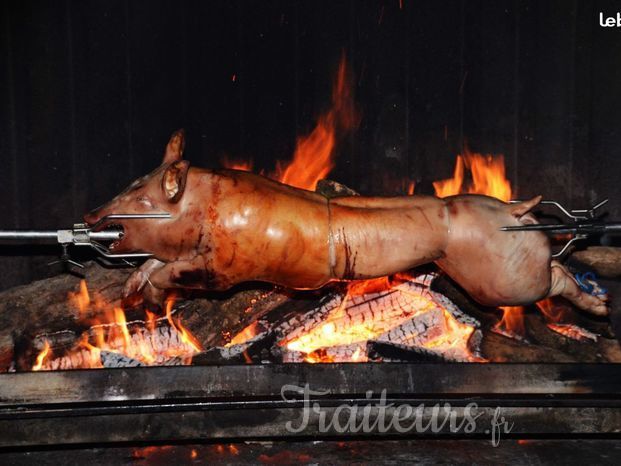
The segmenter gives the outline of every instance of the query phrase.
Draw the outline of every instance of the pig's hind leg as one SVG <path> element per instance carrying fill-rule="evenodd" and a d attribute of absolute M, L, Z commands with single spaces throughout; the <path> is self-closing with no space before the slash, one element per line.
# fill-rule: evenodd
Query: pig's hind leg
<path fill-rule="evenodd" d="M 597 315 L 608 315 L 608 310 L 606 303 L 607 296 L 590 294 L 582 290 L 574 276 L 562 265 L 556 261 L 552 261 L 551 266 L 551 287 L 547 297 L 561 296 L 567 299 L 581 309 Z"/>

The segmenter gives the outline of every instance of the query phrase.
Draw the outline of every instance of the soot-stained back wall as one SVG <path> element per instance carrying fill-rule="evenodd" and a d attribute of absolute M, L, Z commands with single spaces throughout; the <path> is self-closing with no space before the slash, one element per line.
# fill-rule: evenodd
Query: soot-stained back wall
<path fill-rule="evenodd" d="M 188 136 L 186 156 L 193 164 L 216 167 L 223 155 L 239 159 L 253 158 L 256 169 L 271 169 L 277 159 L 289 159 L 298 136 L 308 133 L 320 112 L 329 106 L 332 80 L 342 53 L 353 70 L 352 89 L 361 118 L 358 129 L 339 145 L 336 167 L 331 177 L 367 193 L 383 191 L 381 170 L 395 170 L 413 180 L 424 190 L 429 181 L 451 176 L 455 157 L 466 143 L 475 151 L 506 154 L 507 174 L 520 197 L 538 193 L 580 207 L 599 198 L 611 197 L 613 214 L 621 213 L 621 186 L 617 181 L 621 163 L 617 156 L 621 132 L 621 28 L 600 28 L 598 14 L 616 15 L 618 2 L 565 0 L 435 1 L 392 0 L 296 1 L 4 1 L 0 7 L 0 195 L 0 228 L 60 228 L 78 221 L 83 213 L 107 200 L 134 179 L 157 166 L 170 132 L 184 126 Z M 5 288 L 60 271 L 46 266 L 48 249 L 2 247 L 0 287 Z"/>

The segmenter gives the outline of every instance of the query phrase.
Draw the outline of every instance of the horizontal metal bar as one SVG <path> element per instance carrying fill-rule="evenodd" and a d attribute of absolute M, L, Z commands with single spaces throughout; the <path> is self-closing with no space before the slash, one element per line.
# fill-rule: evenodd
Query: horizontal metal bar
<path fill-rule="evenodd" d="M 351 363 L 347 364 L 288 364 L 158 367 L 105 370 L 82 370 L 1 374 L 0 379 L 0 406 L 55 403 L 93 402 L 126 400 L 183 399 L 202 397 L 210 399 L 226 397 L 280 397 L 282 385 L 309 383 L 313 389 L 325 391 L 332 395 L 359 394 L 371 390 L 377 393 L 386 388 L 390 394 L 453 396 L 496 395 L 531 395 L 536 396 L 565 395 L 621 397 L 621 364 L 480 364 L 476 363 L 460 364 Z"/>
<path fill-rule="evenodd" d="M 97 412 L 94 408 L 74 409 L 69 417 L 66 413 L 34 417 L 26 416 L 28 409 L 15 412 L 13 416 L 0 419 L 0 447 L 16 447 L 79 444 L 102 444 L 114 442 L 176 442 L 197 439 L 246 439 L 311 437 L 315 438 L 393 436 L 425 436 L 470 438 L 491 438 L 491 427 L 501 419 L 511 424 L 511 437 L 554 436 L 564 438 L 568 436 L 619 435 L 618 427 L 621 423 L 621 407 L 569 407 L 507 406 L 502 403 L 492 406 L 472 402 L 469 407 L 458 406 L 450 399 L 431 401 L 385 399 L 384 403 L 361 401 L 342 398 L 329 403 L 317 402 L 315 409 L 306 409 L 297 403 L 287 406 L 265 403 L 256 403 L 242 407 L 226 405 L 220 407 L 202 406 L 170 406 L 165 409 L 138 412 L 130 406 L 124 412 Z M 347 418 L 351 412 L 357 412 L 355 425 L 361 425 L 361 417 L 366 416 L 371 427 L 364 431 L 347 426 Z M 445 418 L 437 415 L 446 404 L 450 406 L 452 422 L 443 422 Z M 337 417 L 341 427 L 337 429 L 333 424 L 326 429 L 321 426 Z M 408 414 L 396 411 L 406 406 L 412 407 Z M 380 429 L 377 424 L 380 418 L 387 427 Z M 435 421 L 439 427 L 434 429 L 416 426 L 431 426 Z M 471 425 L 471 430 L 450 427 Z M 399 417 L 399 427 L 394 422 L 395 417 Z M 500 437 L 506 439 L 509 434 L 503 433 Z M 404 432 L 404 425 L 410 428 Z"/>
<path fill-rule="evenodd" d="M 614 222 L 616 223 L 588 224 L 533 224 L 506 226 L 500 228 L 501 231 L 546 231 L 559 234 L 570 233 L 599 234 L 621 232 L 621 222 Z"/>
<path fill-rule="evenodd" d="M 66 232 L 69 234 L 81 234 L 91 239 L 101 241 L 111 241 L 120 239 L 123 235 L 123 230 L 107 230 L 95 232 L 76 232 L 70 229 L 65 230 L 6 230 L 0 231 L 0 240 L 17 240 L 49 239 L 57 241 L 61 232 Z"/>
<path fill-rule="evenodd" d="M 90 231 L 88 234 L 89 238 L 94 240 L 103 241 L 117 240 L 123 237 L 123 230 L 105 230 L 103 231 L 96 231 L 98 232 Z"/>
<path fill-rule="evenodd" d="M 510 434 L 521 436 L 544 435 L 617 435 L 621 421 L 621 364 L 441 364 L 353 363 L 349 364 L 303 364 L 169 367 L 17 373 L 0 375 L 0 447 L 117 442 L 176 441 L 197 439 L 254 438 L 316 436 L 327 438 L 360 435 L 354 431 L 320 431 L 319 413 L 305 411 L 303 401 L 289 392 L 286 403 L 281 393 L 285 385 L 302 387 L 309 383 L 309 389 L 325 393 L 311 395 L 329 420 L 338 413 L 341 405 L 367 409 L 375 417 L 383 389 L 387 392 L 385 404 L 406 405 L 416 409 L 422 404 L 423 426 L 433 419 L 433 408 L 449 403 L 459 425 L 467 418 L 464 409 L 469 402 L 476 402 L 477 428 L 467 435 L 450 431 L 446 422 L 439 432 L 408 432 L 412 435 L 488 436 L 497 409 L 514 426 Z M 308 425 L 297 433 L 286 428 L 287 424 L 297 426 L 308 415 Z M 364 435 L 403 435 L 391 427 L 386 433 L 375 430 Z M 373 391 L 372 399 L 367 399 L 367 391 Z"/>
<path fill-rule="evenodd" d="M 50 230 L 46 231 L 40 230 L 6 230 L 4 231 L 0 231 L 0 240 L 10 240 L 33 239 L 52 239 L 56 240 L 58 237 L 58 230 Z"/>

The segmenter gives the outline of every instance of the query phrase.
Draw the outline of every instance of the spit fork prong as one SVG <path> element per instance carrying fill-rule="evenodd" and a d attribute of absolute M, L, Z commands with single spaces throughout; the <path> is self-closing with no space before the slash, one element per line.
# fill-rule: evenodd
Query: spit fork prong
<path fill-rule="evenodd" d="M 601 216 L 598 217 L 598 212 L 602 207 L 608 203 L 609 199 L 605 199 L 586 209 L 567 209 L 559 202 L 552 200 L 544 200 L 539 203 L 543 205 L 552 205 L 559 209 L 562 213 L 573 221 L 573 223 L 562 224 L 529 224 L 505 226 L 500 228 L 501 231 L 540 231 L 547 232 L 551 234 L 569 234 L 573 235 L 568 242 L 564 244 L 560 251 L 552 256 L 554 258 L 559 258 L 565 255 L 569 250 L 577 241 L 585 239 L 592 235 L 621 233 L 621 222 L 606 222 L 599 220 Z M 513 200 L 509 203 L 518 203 L 523 202 L 522 200 Z"/>
<path fill-rule="evenodd" d="M 551 205 L 557 208 L 566 216 L 574 221 L 587 220 L 596 218 L 596 211 L 608 203 L 610 199 L 604 199 L 588 209 L 566 209 L 560 202 L 553 200 L 544 200 L 540 201 L 539 205 Z M 524 200 L 510 200 L 509 203 L 514 204 L 524 202 Z"/>

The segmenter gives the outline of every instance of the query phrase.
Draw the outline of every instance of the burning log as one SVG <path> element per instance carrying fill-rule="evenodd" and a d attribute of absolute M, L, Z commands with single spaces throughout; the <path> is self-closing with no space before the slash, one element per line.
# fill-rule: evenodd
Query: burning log
<path fill-rule="evenodd" d="M 609 278 L 613 278 L 621 276 L 621 248 L 616 247 L 592 246 L 584 250 L 574 252 L 573 257 L 582 263 L 591 267 L 601 276 Z"/>
<path fill-rule="evenodd" d="M 335 291 L 321 299 L 318 306 L 292 316 L 272 325 L 265 321 L 261 322 L 261 327 L 270 329 L 270 335 L 275 336 L 282 355 L 282 362 L 329 362 L 368 361 L 367 342 L 375 340 L 411 346 L 425 347 L 431 352 L 440 352 L 449 360 L 471 360 L 477 356 L 469 351 L 468 342 L 475 328 L 479 326 L 476 320 L 464 314 L 448 299 L 428 288 L 436 275 L 422 274 L 417 276 L 409 276 L 365 282 L 361 285 L 352 285 L 345 291 Z M 237 336 L 232 340 L 237 343 L 238 351 L 248 349 L 240 345 L 240 340 Z M 243 332 L 248 339 L 257 332 Z"/>
<path fill-rule="evenodd" d="M 589 340 L 595 342 L 597 341 L 598 335 L 576 325 L 570 324 L 547 324 L 548 328 L 555 332 L 577 341 L 585 341 Z"/>
<path fill-rule="evenodd" d="M 129 272 L 124 269 L 107 269 L 88 263 L 84 275 L 91 291 L 89 295 L 78 276 L 62 275 L 0 293 L 0 372 L 10 370 L 31 370 L 48 341 L 49 352 L 39 365 L 38 369 L 65 369 L 91 367 L 102 367 L 101 358 L 82 343 L 84 338 L 94 345 L 100 332 L 106 335 L 107 345 L 103 351 L 118 351 L 123 345 L 133 349 L 128 356 L 133 357 L 138 351 L 143 353 L 142 363 L 162 365 L 173 362 L 177 355 L 170 350 L 176 348 L 184 355 L 194 354 L 197 350 L 188 351 L 188 344 L 180 342 L 181 328 L 196 337 L 197 346 L 208 347 L 223 345 L 230 339 L 229 335 L 237 333 L 253 319 L 270 311 L 279 304 L 289 300 L 287 296 L 273 289 L 260 289 L 242 290 L 237 293 L 185 301 L 175 306 L 169 316 L 153 317 L 153 326 L 144 318 L 146 310 L 141 306 L 122 311 L 120 297 L 123 283 Z M 123 319 L 117 322 L 114 318 L 115 311 L 121 311 L 119 317 Z M 126 328 L 128 339 L 123 335 Z M 180 319 L 184 324 L 179 327 Z"/>
<path fill-rule="evenodd" d="M 283 353 L 283 362 L 288 363 L 297 363 L 308 362 L 312 363 L 327 362 L 333 363 L 350 362 L 367 362 L 367 342 L 358 342 L 356 343 L 320 348 L 309 353 L 288 350 Z"/>
<path fill-rule="evenodd" d="M 118 353 L 107 351 L 100 351 L 100 359 L 101 363 L 104 368 L 136 367 L 145 366 L 146 364 L 139 360 L 128 357 Z"/>
<path fill-rule="evenodd" d="M 501 320 L 508 312 L 500 313 L 493 309 L 481 309 L 447 277 L 440 275 L 431 285 L 432 289 L 446 296 L 462 310 L 482 322 L 482 335 L 481 350 L 482 356 L 491 361 L 550 362 L 612 362 L 621 361 L 620 347 L 608 319 L 604 319 L 579 311 L 570 304 L 559 298 L 548 299 L 516 312 L 508 311 L 511 316 L 499 327 Z M 613 282 L 609 282 L 604 285 L 614 290 L 617 285 Z M 510 331 L 501 331 L 501 337 L 495 334 L 501 329 L 507 330 L 507 323 Z"/>
<path fill-rule="evenodd" d="M 315 191 L 320 194 L 329 199 L 338 197 L 349 196 L 359 196 L 360 194 L 352 189 L 340 183 L 331 180 L 325 179 L 317 181 Z"/>
<path fill-rule="evenodd" d="M 572 307 L 551 302 L 543 313 L 527 307 L 523 314 L 526 340 L 518 341 L 493 334 L 490 330 L 499 320 L 497 314 L 479 308 L 443 277 L 434 274 L 406 275 L 352 284 L 346 288 L 339 285 L 317 292 L 306 292 L 287 295 L 274 288 L 245 289 L 237 292 L 182 301 L 170 307 L 167 315 L 144 317 L 145 308 L 126 309 L 123 320 L 100 322 L 102 309 L 112 313 L 120 303 L 115 297 L 126 274 L 123 270 L 101 272 L 102 268 L 90 267 L 86 272 L 92 292 L 85 294 L 86 287 L 75 277 L 58 277 L 3 293 L 0 317 L 6 324 L 2 331 L 12 346 L 4 349 L 5 360 L 15 359 L 14 368 L 18 370 L 51 370 L 91 367 L 129 367 L 154 364 L 163 365 L 189 364 L 192 355 L 194 364 L 298 362 L 430 361 L 478 361 L 480 354 L 489 361 L 576 362 L 621 361 L 621 351 L 606 322 L 576 312 Z M 183 341 L 181 327 L 197 338 L 197 347 Z M 34 311 L 20 306 L 21 314 L 13 314 L 11 305 L 23 306 L 32 302 Z M 12 337 L 17 331 L 21 334 L 14 347 Z M 16 329 L 12 319 L 24 327 Z M 207 349 L 197 353 L 198 345 Z M 584 326 L 579 319 L 587 319 Z"/>
<path fill-rule="evenodd" d="M 211 348 L 195 356 L 192 362 L 196 365 L 221 364 L 260 363 L 265 363 L 282 362 L 280 352 L 275 342 L 275 334 L 272 332 L 263 332 L 248 340 L 242 343 L 228 345 L 223 347 L 219 347 Z"/>
<path fill-rule="evenodd" d="M 82 333 L 79 340 L 74 339 L 70 346 L 58 344 L 55 338 L 59 334 L 66 337 L 67 333 L 41 334 L 33 339 L 34 347 L 40 350 L 45 349 L 45 354 L 40 363 L 35 364 L 32 370 L 59 370 L 110 367 L 131 367 L 137 365 L 164 365 L 177 364 L 174 360 L 189 364 L 193 355 L 200 349 L 197 342 L 188 337 L 184 328 L 174 324 L 172 309 L 168 315 L 159 319 L 153 319 L 147 322 L 143 321 L 125 322 L 124 318 L 114 322 L 94 325 Z M 51 348 L 50 339 L 54 344 Z"/>
<path fill-rule="evenodd" d="M 104 368 L 113 368 L 136 367 L 145 366 L 149 365 L 140 360 L 131 358 L 119 353 L 108 351 L 100 351 L 100 357 L 101 363 Z M 173 357 L 159 363 L 160 366 L 170 366 L 187 365 L 186 361 L 182 358 L 178 357 Z"/>
<path fill-rule="evenodd" d="M 369 361 L 378 362 L 412 362 L 416 363 L 433 362 L 447 362 L 448 360 L 438 353 L 430 351 L 424 348 L 397 344 L 377 341 L 370 341 L 367 346 L 367 350 Z"/>

